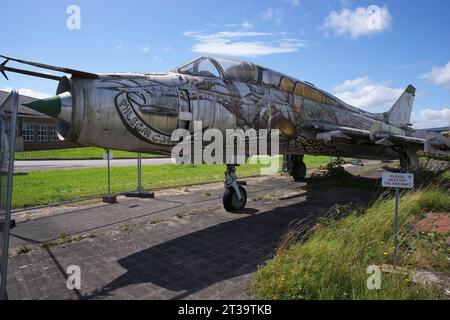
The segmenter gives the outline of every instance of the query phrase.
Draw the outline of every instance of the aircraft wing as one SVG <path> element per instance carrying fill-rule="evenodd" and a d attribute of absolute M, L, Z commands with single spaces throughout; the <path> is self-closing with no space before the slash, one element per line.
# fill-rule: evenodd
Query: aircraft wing
<path fill-rule="evenodd" d="M 50 74 L 21 69 L 13 68 L 5 65 L 10 61 L 16 62 L 22 64 L 28 65 L 40 68 L 59 72 L 69 74 L 77 78 L 94 79 L 98 78 L 98 75 L 96 74 L 73 69 L 49 65 L 41 63 L 29 61 L 24 60 L 0 55 L 0 58 L 6 59 L 0 64 L 0 71 L 7 80 L 6 71 L 24 74 L 54 80 L 60 80 L 62 76 L 58 76 Z"/>
<path fill-rule="evenodd" d="M 314 134 L 315 134 L 315 138 L 328 143 L 341 144 L 362 144 L 371 143 L 389 146 L 397 145 L 417 149 L 422 149 L 425 143 L 425 139 L 406 136 L 404 130 L 389 125 L 379 124 L 374 125 L 370 130 L 365 130 L 318 123 L 306 123 L 301 128 Z"/>
<path fill-rule="evenodd" d="M 414 137 L 398 135 L 394 135 L 392 134 L 387 136 L 388 140 L 392 142 L 397 145 L 401 145 L 410 146 L 408 145 L 414 146 L 419 149 L 419 148 L 423 148 L 425 141 L 425 139 L 418 138 Z"/>

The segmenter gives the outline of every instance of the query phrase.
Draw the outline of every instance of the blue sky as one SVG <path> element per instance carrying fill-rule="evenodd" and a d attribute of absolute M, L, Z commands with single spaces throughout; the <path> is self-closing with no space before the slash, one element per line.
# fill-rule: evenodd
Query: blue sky
<path fill-rule="evenodd" d="M 269 67 L 300 79 L 309 81 L 354 105 L 375 112 L 386 110 L 410 82 L 418 89 L 412 118 L 416 127 L 450 125 L 450 2 L 443 0 L 413 1 L 295 0 L 221 1 L 186 0 L 142 1 L 95 0 L 83 1 L 30 0 L 26 1 L 8 1 L 2 4 L 3 15 L 0 24 L 2 35 L 0 54 L 94 72 L 140 71 L 166 71 L 194 57 L 205 54 L 232 55 Z M 52 81 L 10 74 L 10 82 L 0 78 L 0 88 L 23 88 L 25 92 L 55 93 L 56 83 Z M 68 5 L 78 5 L 81 11 L 81 29 L 71 30 L 66 27 Z M 378 9 L 371 15 L 366 8 L 375 4 Z M 372 22 L 368 28 L 367 21 L 369 17 Z"/>

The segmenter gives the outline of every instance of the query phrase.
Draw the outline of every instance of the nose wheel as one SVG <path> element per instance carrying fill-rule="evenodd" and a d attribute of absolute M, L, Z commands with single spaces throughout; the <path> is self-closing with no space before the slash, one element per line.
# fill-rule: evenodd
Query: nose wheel
<path fill-rule="evenodd" d="M 225 192 L 223 198 L 223 205 L 226 211 L 233 212 L 238 211 L 244 208 L 246 204 L 247 200 L 247 196 L 246 189 L 241 186 L 237 186 L 239 187 L 240 199 L 237 193 L 233 187 L 228 188 Z"/>
<path fill-rule="evenodd" d="M 227 169 L 225 173 L 225 178 L 224 185 L 225 191 L 223 197 L 223 205 L 226 211 L 233 212 L 238 211 L 244 208 L 246 204 L 247 200 L 247 194 L 245 189 L 237 180 L 235 172 L 235 165 L 227 165 Z"/>

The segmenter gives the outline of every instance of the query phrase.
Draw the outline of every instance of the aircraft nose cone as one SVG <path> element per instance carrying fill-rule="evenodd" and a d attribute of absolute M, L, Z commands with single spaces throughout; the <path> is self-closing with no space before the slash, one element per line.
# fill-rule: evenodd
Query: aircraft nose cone
<path fill-rule="evenodd" d="M 31 102 L 23 105 L 29 108 L 53 118 L 63 120 L 70 123 L 71 119 L 72 101 L 72 97 L 69 91 L 61 94 L 47 98 Z"/>

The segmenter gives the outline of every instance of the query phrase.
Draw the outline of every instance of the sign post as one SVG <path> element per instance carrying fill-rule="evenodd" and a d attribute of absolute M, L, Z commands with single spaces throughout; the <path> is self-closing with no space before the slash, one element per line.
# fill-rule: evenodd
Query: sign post
<path fill-rule="evenodd" d="M 397 186 L 395 189 L 395 204 L 394 223 L 394 263 L 396 260 L 397 255 L 398 237 L 398 205 L 399 189 Z"/>
<path fill-rule="evenodd" d="M 395 188 L 395 201 L 394 224 L 394 265 L 396 260 L 397 255 L 398 237 L 398 213 L 399 205 L 398 201 L 399 193 L 399 188 L 412 189 L 414 185 L 414 175 L 409 173 L 400 173 L 384 172 L 382 175 L 382 187 Z"/>

